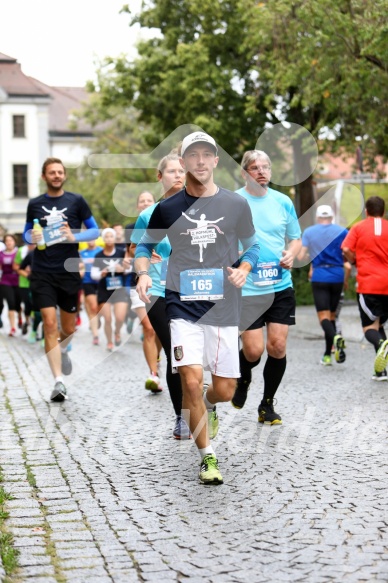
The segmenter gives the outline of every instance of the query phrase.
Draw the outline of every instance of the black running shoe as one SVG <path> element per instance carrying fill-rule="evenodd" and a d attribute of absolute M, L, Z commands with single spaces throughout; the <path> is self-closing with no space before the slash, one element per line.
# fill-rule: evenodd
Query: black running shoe
<path fill-rule="evenodd" d="M 248 392 L 250 385 L 250 381 L 244 380 L 240 377 L 237 381 L 235 393 L 231 401 L 232 406 L 238 409 L 242 409 L 246 401 Z"/>
<path fill-rule="evenodd" d="M 257 420 L 261 423 L 269 425 L 277 425 L 282 424 L 282 420 L 280 416 L 274 411 L 273 400 L 267 398 L 265 402 L 264 399 L 260 404 L 258 410 L 259 415 Z"/>
<path fill-rule="evenodd" d="M 72 363 L 70 359 L 69 354 L 66 352 L 61 354 L 62 358 L 61 367 L 62 373 L 65 375 L 70 375 L 72 371 Z"/>
<path fill-rule="evenodd" d="M 50 400 L 54 402 L 63 402 L 67 397 L 67 392 L 66 388 L 63 383 L 58 381 L 59 382 L 56 382 L 53 390 L 50 397 Z"/>
<path fill-rule="evenodd" d="M 26 335 L 28 331 L 28 325 L 25 321 L 22 326 L 22 335 Z"/>

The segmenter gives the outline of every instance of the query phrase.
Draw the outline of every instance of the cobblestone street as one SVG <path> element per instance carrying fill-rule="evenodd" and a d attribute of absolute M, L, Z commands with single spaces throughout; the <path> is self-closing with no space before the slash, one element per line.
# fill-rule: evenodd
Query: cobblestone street
<path fill-rule="evenodd" d="M 324 345 L 313 306 L 297 308 L 297 325 L 290 329 L 287 371 L 277 395 L 276 409 L 284 419 L 281 427 L 260 426 L 257 421 L 257 407 L 261 399 L 263 362 L 257 368 L 245 408 L 239 412 L 228 403 L 217 406 L 221 427 L 214 443 L 224 481 L 223 486 L 203 486 L 198 482 L 199 456 L 192 440 L 180 443 L 172 438 L 174 415 L 167 388 L 156 396 L 143 389 L 147 371 L 138 330 L 110 355 L 100 332 L 101 346 L 92 346 L 84 311 L 83 323 L 72 342 L 73 374 L 65 379 L 70 398 L 61 404 L 48 401 L 53 382 L 41 344 L 29 345 L 24 337 L 8 338 L 6 327 L 0 331 L 0 461 L 4 489 L 14 496 L 5 506 L 10 515 L 4 524 L 19 552 L 19 568 L 11 581 L 39 583 L 86 582 L 115 583 L 180 581 L 200 583 L 291 581 L 312 583 L 341 582 L 387 583 L 388 579 L 388 452 L 387 448 L 388 382 L 372 382 L 374 349 L 363 339 L 356 306 L 346 304 L 341 313 L 347 358 L 345 364 L 326 367 L 318 365 Z"/>

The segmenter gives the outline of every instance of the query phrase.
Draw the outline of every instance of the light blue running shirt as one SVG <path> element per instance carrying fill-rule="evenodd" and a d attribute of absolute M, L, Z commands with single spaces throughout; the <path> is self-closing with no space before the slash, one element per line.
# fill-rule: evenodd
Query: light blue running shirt
<path fill-rule="evenodd" d="M 167 236 L 162 241 L 157 244 L 154 251 L 162 257 L 163 261 L 159 263 L 150 263 L 149 274 L 152 280 L 152 286 L 149 291 L 152 296 L 165 297 L 165 280 L 167 268 L 167 261 L 171 253 L 171 247 Z M 131 237 L 131 242 L 137 245 L 145 232 L 148 226 L 150 218 L 154 210 L 158 203 L 155 203 L 142 211 L 137 218 Z"/>
<path fill-rule="evenodd" d="M 246 199 L 251 209 L 255 229 L 259 239 L 260 251 L 257 269 L 257 274 L 249 273 L 246 284 L 242 288 L 242 296 L 262 295 L 281 291 L 292 286 L 292 280 L 290 270 L 280 268 L 279 263 L 282 257 L 282 253 L 285 248 L 287 240 L 300 239 L 301 231 L 294 206 L 290 198 L 282 193 L 269 188 L 264 196 L 254 196 L 249 194 L 244 187 L 235 191 Z M 264 285 L 254 285 L 253 278 L 259 283 Z M 277 282 L 271 284 L 271 280 Z"/>

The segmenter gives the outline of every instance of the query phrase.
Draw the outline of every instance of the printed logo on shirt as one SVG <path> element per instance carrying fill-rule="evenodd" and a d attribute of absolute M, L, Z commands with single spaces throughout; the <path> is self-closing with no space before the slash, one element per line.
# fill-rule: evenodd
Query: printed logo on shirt
<path fill-rule="evenodd" d="M 63 219 L 67 219 L 67 216 L 64 214 L 67 209 L 67 207 L 61 210 L 59 209 L 55 206 L 50 210 L 43 206 L 42 205 L 42 209 L 47 213 L 49 213 L 47 215 L 43 217 L 47 221 L 47 225 L 50 225 L 55 224 L 63 220 Z"/>
<path fill-rule="evenodd" d="M 191 245 L 199 245 L 199 253 L 200 257 L 198 261 L 203 262 L 203 250 L 206 249 L 208 244 L 215 243 L 217 237 L 217 233 L 224 235 L 224 232 L 215 224 L 224 219 L 224 217 L 214 220 L 207 220 L 205 214 L 201 214 L 199 219 L 192 219 L 182 211 L 182 215 L 189 221 L 197 224 L 196 228 L 188 228 L 186 232 L 181 233 L 181 235 L 191 235 Z"/>

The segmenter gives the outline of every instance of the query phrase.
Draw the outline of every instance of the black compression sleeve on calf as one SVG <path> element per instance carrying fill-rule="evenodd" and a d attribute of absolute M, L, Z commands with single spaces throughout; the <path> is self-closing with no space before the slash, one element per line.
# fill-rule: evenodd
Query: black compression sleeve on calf
<path fill-rule="evenodd" d="M 264 367 L 263 375 L 264 379 L 264 391 L 263 400 L 265 401 L 268 399 L 272 400 L 278 388 L 283 377 L 284 373 L 286 369 L 286 355 L 282 358 L 278 359 L 268 355 L 266 363 Z"/>
<path fill-rule="evenodd" d="M 253 362 L 248 361 L 245 356 L 243 352 L 243 349 L 240 349 L 239 353 L 240 371 L 242 380 L 244 380 L 248 382 L 252 382 L 251 381 L 252 374 L 251 373 L 252 369 L 260 363 L 261 357 L 257 360 Z"/>
<path fill-rule="evenodd" d="M 379 327 L 379 332 L 380 336 L 383 340 L 387 340 L 387 338 L 384 327 L 382 326 Z"/>
<path fill-rule="evenodd" d="M 374 347 L 376 352 L 377 352 L 379 347 L 380 341 L 382 338 L 378 330 L 372 329 L 368 329 L 365 333 L 365 337 L 369 343 L 370 342 Z"/>
<path fill-rule="evenodd" d="M 333 341 L 335 333 L 333 327 L 333 325 L 331 321 L 327 319 L 325 319 L 321 321 L 321 327 L 323 328 L 325 335 L 326 347 L 325 351 L 325 355 L 331 355 L 331 350 L 333 345 Z"/>

